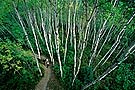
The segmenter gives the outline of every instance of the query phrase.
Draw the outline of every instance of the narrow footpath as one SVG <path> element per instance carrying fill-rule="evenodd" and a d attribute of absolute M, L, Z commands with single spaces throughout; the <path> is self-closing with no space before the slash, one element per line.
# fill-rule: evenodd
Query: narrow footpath
<path fill-rule="evenodd" d="M 44 76 L 37 85 L 35 89 L 36 90 L 46 90 L 47 84 L 51 76 L 51 71 L 50 67 L 46 68 L 47 67 L 43 65 L 44 73 L 45 75 Z"/>

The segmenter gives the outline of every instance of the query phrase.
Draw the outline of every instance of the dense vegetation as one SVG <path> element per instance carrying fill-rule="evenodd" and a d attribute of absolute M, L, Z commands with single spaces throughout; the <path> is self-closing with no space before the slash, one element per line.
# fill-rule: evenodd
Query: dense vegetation
<path fill-rule="evenodd" d="M 5 41 L 7 42 L 0 42 L 0 61 L 1 59 L 0 66 L 0 90 L 29 90 L 33 88 L 34 89 L 36 83 L 37 85 L 37 83 L 39 79 L 38 70 L 36 64 L 35 60 L 34 62 L 33 60 L 32 53 L 29 51 L 23 50 L 21 46 L 16 43 L 16 44 L 9 41 Z"/>
<path fill-rule="evenodd" d="M 36 55 L 40 56 L 43 55 L 49 58 L 51 63 L 53 64 L 52 68 L 54 71 L 57 78 L 62 86 L 63 87 L 68 90 L 79 90 L 83 89 L 90 90 L 133 90 L 135 87 L 135 22 L 135 1 L 133 0 L 21 0 L 17 1 L 7 0 L 3 0 L 0 4 L 0 69 L 0 90 L 27 90 L 34 89 L 36 84 L 40 79 L 42 75 L 42 71 L 40 65 L 40 63 L 37 58 Z"/>

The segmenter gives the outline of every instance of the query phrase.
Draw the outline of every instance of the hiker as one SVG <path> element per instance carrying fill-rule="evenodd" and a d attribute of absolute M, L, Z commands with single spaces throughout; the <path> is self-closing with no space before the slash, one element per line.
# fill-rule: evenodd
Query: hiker
<path fill-rule="evenodd" d="M 46 59 L 45 60 L 44 58 L 43 63 L 46 67 Z"/>
<path fill-rule="evenodd" d="M 49 66 L 49 62 L 47 58 L 46 60 L 46 66 L 48 69 Z"/>

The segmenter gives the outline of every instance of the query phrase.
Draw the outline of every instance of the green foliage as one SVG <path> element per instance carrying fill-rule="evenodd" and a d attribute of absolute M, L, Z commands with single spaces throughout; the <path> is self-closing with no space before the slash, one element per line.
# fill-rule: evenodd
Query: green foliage
<path fill-rule="evenodd" d="M 11 5 L 11 1 L 13 0 L 3 0 L 2 2 L 1 0 L 0 7 L 0 14 L 1 12 L 0 17 L 0 24 L 2 24 L 3 20 L 5 22 L 7 14 L 11 11 L 12 6 Z"/>
<path fill-rule="evenodd" d="M 59 65 L 55 65 L 53 68 L 55 72 L 55 74 L 59 80 L 61 85 L 66 88 L 64 89 L 66 90 L 77 90 L 81 88 L 82 84 L 81 80 L 77 79 L 76 78 L 74 86 L 72 86 L 73 74 L 73 62 L 74 64 L 73 58 L 74 54 L 71 47 L 70 48 L 69 46 L 70 50 L 68 50 L 66 60 L 66 62 L 63 66 L 63 76 L 64 77 L 60 78 L 60 74 Z"/>
<path fill-rule="evenodd" d="M 116 72 L 113 73 L 116 73 L 116 79 L 115 80 L 116 84 L 115 82 L 116 86 L 115 84 L 116 87 L 123 86 L 119 88 L 126 90 L 131 90 L 135 88 L 134 84 L 135 86 L 135 77 L 134 79 L 135 74 L 135 70 L 132 70 L 131 67 L 133 65 L 129 64 L 122 64 Z"/>
<path fill-rule="evenodd" d="M 18 20 L 17 22 L 17 17 L 14 16 L 16 16 L 14 10 L 13 6 L 12 2 L 13 4 L 12 0 L 3 0 L 2 2 L 1 0 L 0 7 L 0 14 L 1 12 L 0 17 L 0 38 L 4 39 L 2 40 L 9 39 L 13 41 L 18 41 L 24 43 L 24 35 L 21 27 L 20 26 Z M 21 2 L 20 0 L 18 3 Z M 2 33 L 3 30 L 3 35 Z"/>
<path fill-rule="evenodd" d="M 131 12 L 134 12 L 133 4 L 129 2 L 125 3 L 126 0 L 121 0 L 116 7 L 112 8 L 113 5 L 110 2 L 114 0 L 99 0 L 99 5 L 96 16 L 96 28 L 97 30 L 101 29 L 103 22 L 107 19 L 109 15 L 111 15 L 105 27 L 105 29 L 109 30 L 112 23 L 116 29 L 112 30 L 111 34 L 109 38 L 111 38 L 110 42 L 107 42 L 104 46 L 99 56 L 94 58 L 93 63 L 89 68 L 88 63 L 89 58 L 90 60 L 90 55 L 92 51 L 91 49 L 92 41 L 88 41 L 88 43 L 84 51 L 82 59 L 82 63 L 80 71 L 75 81 L 74 86 L 71 86 L 73 78 L 74 54 L 74 48 L 68 44 L 68 49 L 65 63 L 62 62 L 63 76 L 64 77 L 60 78 L 60 74 L 59 65 L 57 61 L 57 55 L 54 40 L 54 38 L 52 38 L 53 52 L 54 58 L 56 62 L 54 69 L 56 75 L 63 87 L 68 90 L 79 90 L 85 83 L 85 85 L 91 82 L 105 71 L 112 63 L 110 59 L 119 58 L 119 54 L 116 58 L 115 57 L 119 51 L 119 48 L 124 47 L 122 46 L 128 47 L 129 43 L 133 41 L 135 36 L 135 30 L 134 19 L 131 23 L 126 29 L 125 34 L 120 43 L 120 47 L 112 54 L 110 58 L 106 64 L 106 66 L 102 66 L 93 73 L 93 68 L 101 59 L 111 47 L 115 42 L 117 37 L 115 37 L 118 33 L 123 27 L 123 23 L 127 21 L 131 16 Z M 16 45 L 8 41 L 9 42 L 0 42 L 0 90 L 27 90 L 34 89 L 34 85 L 36 84 L 39 79 L 38 71 L 35 63 L 33 59 L 30 51 L 24 51 L 20 45 Z M 135 73 L 134 69 L 132 69 L 134 61 L 134 57 L 131 56 L 129 59 L 130 62 L 123 64 L 114 72 L 105 79 L 91 87 L 87 90 L 98 90 L 102 89 L 109 90 L 129 90 L 135 88 L 135 77 L 134 79 Z M 27 44 L 25 38 L 22 28 L 19 23 L 17 16 L 12 5 L 12 0 L 3 0 L 0 4 L 0 39 L 6 40 L 6 38 L 10 39 L 15 39 L 23 44 Z M 17 2 L 15 2 L 17 6 L 17 10 L 18 10 L 21 17 L 31 43 L 36 53 L 36 49 L 34 37 L 31 29 L 27 15 L 27 10 L 28 8 L 32 10 L 32 14 L 35 10 L 35 13 L 40 30 L 43 37 L 40 19 L 39 11 L 35 7 L 41 6 L 41 9 L 48 9 L 47 13 L 52 11 L 54 7 L 55 8 L 49 0 L 29 0 L 24 3 L 24 0 L 20 0 Z M 76 24 L 76 29 L 81 20 L 85 23 L 89 17 L 92 12 L 92 8 L 95 0 L 82 0 L 77 7 Z M 68 15 L 67 15 L 69 7 L 69 0 L 62 0 L 64 1 L 58 0 L 57 6 L 59 11 L 63 8 L 63 15 L 61 21 L 63 21 L 65 34 L 64 39 L 66 38 L 66 32 L 67 28 L 66 26 Z M 45 46 L 45 42 L 43 42 L 39 38 L 39 42 L 41 53 L 47 56 L 49 56 L 48 52 Z M 64 45 L 60 44 L 60 56 L 62 60 L 64 56 Z M 84 40 L 82 33 L 75 32 L 79 35 L 76 36 L 77 44 L 79 39 Z M 84 14 L 85 13 L 85 4 L 88 4 L 88 17 Z M 46 28 L 47 33 L 48 31 L 48 21 L 44 21 Z M 62 38 L 62 31 L 60 25 L 59 32 L 60 38 Z M 75 11 L 73 10 L 74 6 L 71 6 L 71 15 Z M 89 29 L 93 31 L 93 19 L 91 23 L 92 28 Z M 77 56 L 79 56 L 81 50 L 77 50 Z M 102 45 L 102 40 L 98 43 Z M 12 35 L 7 31 L 9 30 L 12 34 Z M 35 30 L 38 38 L 37 30 Z M 59 39 L 59 43 L 63 42 Z M 51 14 L 49 14 L 44 17 L 49 16 Z M 55 36 L 52 33 L 52 37 Z M 3 28 L 6 26 L 7 29 Z M 98 46 L 97 50 L 100 48 Z M 49 3 L 47 7 L 47 3 Z M 106 38 L 106 36 L 102 38 Z M 25 49 L 27 48 L 29 47 L 25 47 Z M 45 19 L 48 20 L 48 18 Z M 77 63 L 78 66 L 78 60 Z M 85 31 L 85 26 L 84 29 Z M 89 36 L 92 37 L 94 36 Z"/>
<path fill-rule="evenodd" d="M 9 41 L 7 42 L 0 42 L 0 74 L 1 72 L 0 77 L 0 90 L 27 90 L 34 89 L 35 84 L 36 84 L 39 79 L 38 69 L 37 68 L 36 63 L 33 58 L 32 55 L 33 54 L 29 51 L 24 51 L 20 45 L 17 45 Z"/>
<path fill-rule="evenodd" d="M 107 79 L 105 79 L 100 82 L 96 84 L 87 90 L 101 90 L 99 89 L 106 90 L 133 90 L 135 88 L 134 84 L 135 86 L 135 77 L 134 79 L 135 73 L 135 68 L 133 68 L 133 64 L 124 63 L 120 65 L 119 68 L 107 77 L 105 78 Z"/>
<path fill-rule="evenodd" d="M 81 68 L 80 75 L 79 77 L 82 82 L 84 82 L 84 84 L 86 84 L 94 80 L 93 74 L 92 71 L 93 73 L 92 68 L 87 66 L 88 67 L 84 66 L 86 67 Z"/>
<path fill-rule="evenodd" d="M 67 87 L 69 88 L 66 90 L 68 90 L 72 88 L 71 84 L 72 84 L 73 75 L 72 71 L 73 61 L 73 53 L 74 52 L 70 51 L 67 53 L 66 62 L 63 67 L 63 76 L 60 80 L 60 84 L 61 82 L 62 86 Z M 53 68 L 58 79 L 59 77 L 60 79 L 60 73 L 59 66 L 57 65 L 55 65 L 54 68 Z"/>

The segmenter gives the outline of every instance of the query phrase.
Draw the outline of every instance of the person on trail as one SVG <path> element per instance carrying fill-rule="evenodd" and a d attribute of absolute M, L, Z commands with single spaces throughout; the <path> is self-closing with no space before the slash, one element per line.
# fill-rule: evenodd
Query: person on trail
<path fill-rule="evenodd" d="M 49 60 L 48 59 L 44 59 L 43 62 L 43 63 L 48 69 L 50 62 L 49 64 Z"/>
<path fill-rule="evenodd" d="M 46 65 L 47 69 L 49 65 L 49 62 L 47 58 L 46 60 Z"/>
<path fill-rule="evenodd" d="M 43 63 L 46 67 L 46 59 L 45 60 L 44 58 Z"/>

